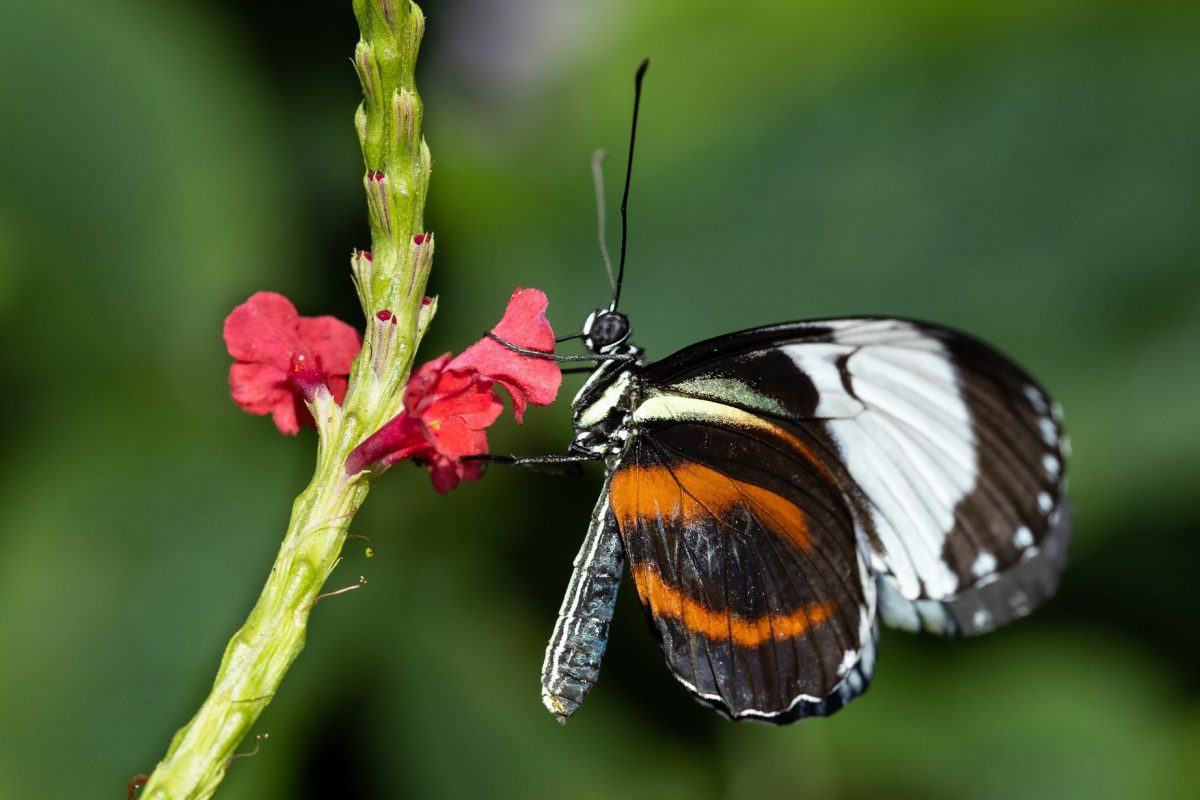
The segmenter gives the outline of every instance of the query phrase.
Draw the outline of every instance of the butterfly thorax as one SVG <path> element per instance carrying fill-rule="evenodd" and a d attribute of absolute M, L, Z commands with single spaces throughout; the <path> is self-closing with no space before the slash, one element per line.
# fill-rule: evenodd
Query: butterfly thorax
<path fill-rule="evenodd" d="M 588 378 L 572 402 L 575 437 L 572 450 L 598 455 L 610 459 L 620 454 L 633 432 L 631 416 L 641 398 L 640 368 L 642 364 L 642 350 L 632 345 L 623 343 L 607 350 L 606 354 L 632 357 L 632 361 L 616 360 L 604 361 Z"/>

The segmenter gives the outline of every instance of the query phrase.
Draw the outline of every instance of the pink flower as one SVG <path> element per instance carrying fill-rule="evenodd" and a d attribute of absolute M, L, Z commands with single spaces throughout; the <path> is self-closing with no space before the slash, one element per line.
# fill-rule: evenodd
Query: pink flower
<path fill-rule="evenodd" d="M 384 468 L 400 460 L 410 459 L 429 468 L 435 488 L 444 495 L 464 480 L 478 480 L 484 467 L 480 461 L 463 461 L 462 457 L 487 454 L 488 446 L 485 429 L 499 417 L 503 407 L 493 385 L 501 383 L 511 395 L 518 422 L 528 404 L 546 405 L 554 401 L 561 381 L 561 371 L 555 361 L 520 354 L 486 337 L 452 360 L 448 353 L 415 370 L 405 391 L 404 410 L 356 448 L 347 459 L 346 472 L 351 475 L 368 468 Z M 547 298 L 537 289 L 518 289 L 513 295 L 501 321 L 492 332 L 517 346 L 552 353 L 555 335 L 545 317 Z"/>
<path fill-rule="evenodd" d="M 352 363 L 361 348 L 360 336 L 352 327 L 330 316 L 300 317 L 291 302 L 279 294 L 260 291 L 234 309 L 224 322 L 224 339 L 229 353 L 235 360 L 229 375 L 233 400 L 244 410 L 253 414 L 271 414 L 278 429 L 287 436 L 297 434 L 302 422 L 316 426 L 304 401 L 311 400 L 319 389 L 325 387 L 339 404 L 343 400 Z"/>

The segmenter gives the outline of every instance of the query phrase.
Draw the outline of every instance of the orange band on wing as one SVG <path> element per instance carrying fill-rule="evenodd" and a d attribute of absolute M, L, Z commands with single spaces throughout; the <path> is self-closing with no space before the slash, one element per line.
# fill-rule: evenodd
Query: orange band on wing
<path fill-rule="evenodd" d="M 823 460 L 818 457 L 804 442 L 779 426 L 762 421 L 762 427 L 782 438 L 803 455 L 808 462 L 815 467 L 820 474 L 833 485 L 837 485 L 837 481 Z"/>
<path fill-rule="evenodd" d="M 653 520 L 661 516 L 666 522 L 681 517 L 685 523 L 698 518 L 713 517 L 725 524 L 734 524 L 729 513 L 739 507 L 746 509 L 777 533 L 805 551 L 812 550 L 807 518 L 803 511 L 791 501 L 767 489 L 735 479 L 725 474 L 697 463 L 685 463 L 671 468 L 631 466 L 616 470 L 611 481 L 611 506 L 623 531 L 640 520 Z"/>
<path fill-rule="evenodd" d="M 753 619 L 746 619 L 730 612 L 710 609 L 666 582 L 654 568 L 645 564 L 632 564 L 631 571 L 642 600 L 654 615 L 678 620 L 690 631 L 714 640 L 729 640 L 740 647 L 756 647 L 770 641 L 783 641 L 803 634 L 819 626 L 829 619 L 838 607 L 835 601 L 808 604 L 788 614 L 769 614 Z"/>

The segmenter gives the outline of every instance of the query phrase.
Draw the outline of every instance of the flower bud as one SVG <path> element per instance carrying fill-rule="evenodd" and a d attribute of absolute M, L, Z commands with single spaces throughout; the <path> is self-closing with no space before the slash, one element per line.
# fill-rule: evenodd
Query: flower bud
<path fill-rule="evenodd" d="M 422 304 L 418 311 L 417 326 L 417 342 L 422 340 L 428 327 L 432 321 L 437 311 L 437 297 L 424 296 Z"/>
<path fill-rule="evenodd" d="M 368 120 L 367 113 L 362 103 L 358 107 L 354 116 L 354 123 L 357 135 L 360 143 L 360 147 L 365 147 L 367 141 L 368 131 Z"/>
<path fill-rule="evenodd" d="M 378 379 L 384 379 L 395 359 L 397 339 L 397 318 L 390 310 L 384 309 L 376 313 L 372 319 L 371 344 L 371 360 L 372 368 Z"/>
<path fill-rule="evenodd" d="M 355 250 L 352 255 L 352 276 L 360 303 L 365 313 L 369 313 L 372 305 L 372 291 L 374 272 L 373 257 L 371 251 L 361 250 Z"/>
<path fill-rule="evenodd" d="M 395 0 L 378 0 L 378 6 L 380 13 L 387 25 L 394 27 L 397 21 L 397 12 Z"/>
<path fill-rule="evenodd" d="M 354 63 L 362 86 L 366 105 L 376 109 L 383 101 L 380 93 L 381 81 L 373 47 L 369 43 L 360 40 L 355 47 Z"/>
<path fill-rule="evenodd" d="M 388 188 L 388 177 L 381 171 L 368 170 L 364 179 L 370 212 L 377 226 L 390 236 L 392 227 L 389 211 Z"/>
<path fill-rule="evenodd" d="M 394 131 L 398 141 L 411 154 L 416 154 L 419 146 L 418 135 L 420 128 L 422 111 L 419 99 L 415 93 L 406 88 L 402 88 L 393 94 Z"/>
<path fill-rule="evenodd" d="M 434 237 L 432 233 L 421 233 L 413 236 L 412 240 L 410 256 L 411 271 L 407 286 L 408 293 L 411 295 L 414 288 L 425 286 L 430 271 L 434 247 Z"/>

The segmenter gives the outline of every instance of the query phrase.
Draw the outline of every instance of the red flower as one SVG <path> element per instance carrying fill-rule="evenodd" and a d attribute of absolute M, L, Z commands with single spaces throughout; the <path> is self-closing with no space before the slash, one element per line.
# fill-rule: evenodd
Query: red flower
<path fill-rule="evenodd" d="M 298 433 L 301 422 L 316 425 L 304 401 L 310 400 L 324 386 L 339 404 L 343 400 L 352 363 L 361 348 L 360 336 L 352 327 L 330 316 L 300 317 L 290 301 L 276 293 L 258 292 L 231 312 L 224 323 L 224 339 L 229 353 L 235 360 L 229 375 L 233 399 L 242 409 L 254 414 L 271 414 L 278 429 L 287 436 Z"/>
<path fill-rule="evenodd" d="M 369 467 L 384 468 L 400 460 L 411 459 L 429 467 L 435 488 L 443 494 L 456 487 L 460 480 L 476 480 L 482 475 L 482 463 L 475 461 L 460 461 L 462 456 L 486 453 L 488 449 L 486 430 L 504 409 L 490 382 L 480 380 L 475 372 L 447 369 L 452 354 L 447 353 L 419 368 L 411 377 L 405 393 L 405 410 L 387 423 L 355 449 L 347 460 L 346 473 L 353 474 Z"/>
<path fill-rule="evenodd" d="M 448 353 L 420 367 L 411 377 L 404 396 L 404 410 L 356 448 L 347 459 L 346 471 L 350 475 L 371 467 L 383 468 L 406 458 L 429 467 L 435 488 L 443 495 L 464 480 L 477 480 L 482 474 L 481 462 L 460 460 L 465 456 L 487 454 L 488 446 L 485 429 L 497 419 L 503 407 L 493 385 L 500 382 L 510 392 L 518 421 L 528 403 L 543 405 L 553 402 L 561 381 L 561 372 L 554 361 L 519 354 L 486 337 L 452 361 Z M 516 290 L 501 321 L 492 332 L 517 346 L 551 353 L 555 336 L 545 318 L 546 297 L 540 290 Z"/>
<path fill-rule="evenodd" d="M 490 338 L 485 337 L 467 349 L 451 362 L 450 367 L 457 370 L 472 370 L 504 386 L 512 398 L 515 417 L 521 423 L 527 403 L 547 405 L 554 401 L 561 382 L 561 371 L 556 361 L 521 355 Z M 508 342 L 530 350 L 553 352 L 556 338 L 545 316 L 548 300 L 541 290 L 518 288 L 512 296 L 501 321 L 492 329 L 492 333 Z"/>

